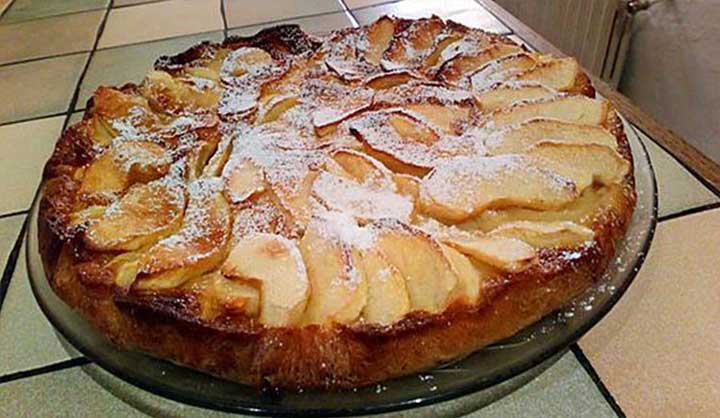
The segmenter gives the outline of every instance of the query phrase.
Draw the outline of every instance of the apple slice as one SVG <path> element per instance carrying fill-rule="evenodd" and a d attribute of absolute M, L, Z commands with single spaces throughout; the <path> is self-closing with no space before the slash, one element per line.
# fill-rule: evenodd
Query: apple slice
<path fill-rule="evenodd" d="M 491 267 L 481 263 L 473 263 L 467 256 L 450 246 L 441 243 L 440 246 L 452 269 L 458 278 L 457 286 L 455 291 L 458 299 L 468 304 L 474 304 L 479 302 L 482 295 L 483 284 L 493 277 L 497 276 L 496 271 Z"/>
<path fill-rule="evenodd" d="M 231 157 L 229 162 L 225 165 L 223 176 L 225 184 L 225 193 L 229 201 L 236 204 L 240 203 L 265 190 L 265 184 L 263 170 L 249 159 L 233 158 Z"/>
<path fill-rule="evenodd" d="M 440 238 L 444 243 L 469 256 L 483 263 L 485 263 L 505 271 L 514 272 L 524 270 L 536 260 L 536 253 L 533 247 L 518 239 L 501 236 L 492 236 L 482 235 L 475 233 L 465 233 L 464 231 L 457 230 Z"/>
<path fill-rule="evenodd" d="M 331 159 L 339 165 L 353 180 L 362 185 L 367 185 L 373 188 L 391 188 L 392 182 L 392 173 L 384 166 L 380 162 L 369 156 L 360 152 L 349 149 L 339 149 L 331 154 Z"/>
<path fill-rule="evenodd" d="M 517 105 L 493 113 L 488 120 L 496 128 L 522 123 L 536 118 L 549 119 L 554 119 L 566 122 L 590 125 L 604 125 L 609 118 L 611 109 L 607 101 L 589 98 L 584 96 L 567 96 L 548 101 Z"/>
<path fill-rule="evenodd" d="M 416 77 L 410 72 L 406 70 L 392 70 L 394 71 L 384 72 L 372 75 L 365 79 L 364 84 L 375 90 L 383 90 L 392 88 L 407 83 Z"/>
<path fill-rule="evenodd" d="M 548 100 L 558 96 L 557 92 L 549 88 L 542 85 L 522 84 L 518 86 L 510 83 L 504 83 L 499 86 L 490 90 L 484 91 L 477 96 L 477 100 L 481 107 L 483 112 L 488 112 L 507 107 L 523 102 L 529 102 L 541 100 Z"/>
<path fill-rule="evenodd" d="M 538 82 L 547 87 L 560 91 L 569 92 L 573 92 L 577 83 L 577 77 L 583 76 L 578 63 L 574 58 L 568 58 L 552 59 L 541 62 L 536 67 L 516 76 L 518 80 Z"/>
<path fill-rule="evenodd" d="M 180 114 L 187 111 L 195 111 L 205 109 L 211 109 L 216 107 L 219 99 L 218 93 L 214 90 L 201 90 L 189 84 L 174 78 L 169 74 L 163 71 L 150 71 L 146 76 L 140 88 L 141 93 L 147 98 L 150 105 L 157 112 L 169 114 Z"/>
<path fill-rule="evenodd" d="M 260 307 L 260 322 L 269 326 L 285 326 L 298 325 L 302 319 L 307 303 L 310 292 L 310 288 L 305 265 L 299 249 L 295 242 L 278 235 L 260 233 L 241 240 L 234 246 L 221 268 L 222 275 L 233 280 L 242 279 L 253 279 L 259 282 L 261 290 Z"/>
<path fill-rule="evenodd" d="M 315 221 L 310 224 L 300 242 L 299 247 L 305 261 L 310 287 L 310 296 L 304 316 L 304 324 L 312 324 L 351 323 L 357 319 L 365 306 L 368 294 L 367 282 L 364 276 L 356 269 L 348 246 Z"/>
<path fill-rule="evenodd" d="M 388 47 L 393 38 L 395 30 L 395 19 L 391 18 L 387 16 L 383 16 L 367 27 L 366 31 L 367 45 L 364 49 L 363 54 L 365 60 L 374 65 L 379 65 L 381 59 L 383 54 Z"/>
<path fill-rule="evenodd" d="M 190 278 L 199 276 L 218 266 L 226 256 L 231 230 L 231 218 L 230 207 L 222 195 L 222 183 L 218 178 L 196 180 L 188 186 L 188 203 L 180 229 L 175 233 L 159 241 L 143 252 L 140 256 L 138 272 L 138 279 L 134 284 L 135 290 L 160 290 L 179 286 Z"/>
<path fill-rule="evenodd" d="M 119 250 L 132 251 L 154 242 L 162 238 L 177 229 L 182 221 L 185 202 L 185 190 L 184 183 L 179 179 L 168 177 L 145 184 L 132 186 L 124 196 L 107 207 L 101 217 L 89 223 L 84 237 L 84 241 L 88 247 L 100 251 L 115 251 Z"/>
<path fill-rule="evenodd" d="M 511 78 L 516 75 L 531 69 L 535 67 L 537 60 L 531 55 L 527 53 L 519 53 L 517 54 L 505 56 L 493 61 L 489 62 L 479 69 L 467 76 L 472 90 L 477 91 L 484 91 L 496 84 Z"/>
<path fill-rule="evenodd" d="M 595 235 L 593 230 L 584 226 L 568 221 L 543 222 L 521 221 L 517 221 L 503 224 L 492 230 L 489 234 L 493 236 L 499 236 L 519 239 L 537 248 L 541 248 L 561 247 L 568 248 L 577 246 L 592 239 Z"/>
<path fill-rule="evenodd" d="M 424 58 L 432 53 L 437 37 L 445 27 L 445 23 L 437 15 L 429 18 L 424 18 L 408 21 L 404 21 L 403 24 L 396 25 L 392 40 L 383 55 L 383 60 L 389 63 L 393 68 L 412 67 L 421 64 Z"/>
<path fill-rule="evenodd" d="M 429 103 L 423 104 L 408 104 L 403 107 L 408 110 L 413 114 L 421 115 L 423 119 L 447 134 L 455 135 L 459 135 L 459 126 L 463 123 L 469 121 L 471 109 L 468 105 L 463 107 L 456 106 L 433 104 Z"/>
<path fill-rule="evenodd" d="M 614 150 L 603 145 L 591 144 L 574 144 L 563 142 L 544 141 L 537 144 L 528 151 L 527 155 L 538 160 L 537 166 L 551 170 L 573 181 L 578 194 L 596 182 L 605 185 L 618 183 L 626 176 L 630 168 L 630 163 Z"/>
<path fill-rule="evenodd" d="M 403 318 L 411 309 L 410 300 L 405 280 L 398 270 L 377 250 L 356 251 L 352 253 L 356 265 L 368 282 L 368 290 L 367 301 L 361 315 L 365 322 L 372 324 L 389 325 Z"/>
<path fill-rule="evenodd" d="M 479 69 L 489 62 L 506 56 L 523 52 L 523 48 L 514 45 L 503 43 L 496 43 L 487 47 L 478 53 L 474 54 L 463 53 L 463 49 L 471 49 L 474 47 L 464 44 L 458 44 L 457 48 L 450 47 L 446 52 L 453 52 L 452 59 L 446 59 L 441 66 L 437 74 L 437 78 L 451 84 L 456 84 L 467 75 Z"/>
<path fill-rule="evenodd" d="M 506 155 L 491 157 L 459 157 L 443 161 L 427 176 L 422 180 L 420 191 L 420 205 L 423 211 L 435 217 L 452 222 L 460 222 L 470 218 L 489 208 L 515 206 L 542 209 L 556 208 L 568 203 L 577 197 L 575 186 L 570 180 L 549 170 L 536 166 L 534 158 L 518 155 Z"/>
<path fill-rule="evenodd" d="M 520 125 L 515 128 L 500 135 L 491 140 L 486 142 L 486 150 L 489 155 L 495 155 L 525 152 L 537 143 L 548 140 L 555 142 L 578 144 L 596 144 L 605 146 L 613 150 L 617 149 L 617 138 L 601 126 L 584 125 L 547 119 L 534 119 Z"/>
<path fill-rule="evenodd" d="M 211 321 L 224 314 L 240 314 L 246 316 L 254 317 L 259 314 L 261 297 L 259 289 L 246 281 L 226 278 L 218 272 L 211 272 L 184 285 L 191 291 L 200 295 L 199 301 L 201 306 L 200 311 L 200 317 L 206 320 Z"/>
<path fill-rule="evenodd" d="M 386 219 L 373 224 L 377 231 L 377 246 L 386 259 L 401 273 L 405 280 L 409 295 L 412 309 L 434 313 L 442 312 L 451 302 L 458 279 L 442 251 L 439 243 L 430 235 L 417 228 L 407 225 L 395 220 Z"/>
<path fill-rule="evenodd" d="M 267 99 L 260 108 L 260 113 L 258 120 L 262 123 L 269 123 L 275 121 L 283 115 L 287 111 L 299 103 L 299 99 L 296 95 L 275 95 Z"/>

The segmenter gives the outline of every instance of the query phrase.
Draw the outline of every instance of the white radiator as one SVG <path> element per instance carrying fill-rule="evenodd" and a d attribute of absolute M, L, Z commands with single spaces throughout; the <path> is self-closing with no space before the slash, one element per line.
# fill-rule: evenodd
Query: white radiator
<path fill-rule="evenodd" d="M 569 55 L 575 56 L 587 70 L 603 79 L 613 86 L 618 86 L 629 44 L 634 2 L 627 0 L 494 0 L 500 5 Z"/>

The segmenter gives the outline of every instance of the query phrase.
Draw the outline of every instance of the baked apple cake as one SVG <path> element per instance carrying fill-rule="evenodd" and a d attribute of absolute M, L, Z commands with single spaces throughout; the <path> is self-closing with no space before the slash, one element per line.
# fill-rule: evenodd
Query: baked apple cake
<path fill-rule="evenodd" d="M 47 275 L 56 293 L 117 345 L 170 360 L 224 378 L 253 385 L 331 389 L 356 387 L 432 368 L 511 335 L 561 307 L 599 279 L 626 228 L 635 204 L 631 154 L 619 117 L 608 102 L 599 98 L 575 59 L 536 54 L 508 39 L 435 17 L 413 20 L 384 17 L 369 25 L 310 36 L 291 24 L 264 30 L 251 37 L 230 37 L 220 44 L 203 42 L 176 56 L 162 56 L 140 84 L 98 88 L 89 101 L 83 120 L 64 131 L 45 169 L 40 214 L 40 240 Z"/>

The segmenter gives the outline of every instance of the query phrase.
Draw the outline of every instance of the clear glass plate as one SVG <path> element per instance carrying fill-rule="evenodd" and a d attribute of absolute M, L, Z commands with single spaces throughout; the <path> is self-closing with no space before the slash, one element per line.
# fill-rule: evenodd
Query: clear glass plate
<path fill-rule="evenodd" d="M 377 385 L 344 392 L 260 390 L 207 375 L 145 354 L 118 349 L 58 297 L 47 283 L 39 250 L 37 221 L 38 198 L 34 204 L 27 236 L 27 262 L 32 288 L 40 307 L 53 325 L 75 348 L 110 373 L 143 389 L 179 402 L 225 411 L 274 416 L 343 416 L 387 412 L 427 405 L 481 391 L 488 393 L 487 404 L 498 397 L 495 386 L 506 386 L 512 378 L 549 364 L 607 314 L 630 284 L 643 262 L 653 236 L 657 217 L 657 196 L 655 178 L 647 152 L 627 123 L 626 130 L 635 162 L 635 178 L 638 197 L 637 206 L 625 238 L 618 246 L 618 253 L 597 285 L 573 301 L 564 309 L 546 317 L 511 338 L 478 351 L 462 360 L 423 373 L 387 381 Z"/>

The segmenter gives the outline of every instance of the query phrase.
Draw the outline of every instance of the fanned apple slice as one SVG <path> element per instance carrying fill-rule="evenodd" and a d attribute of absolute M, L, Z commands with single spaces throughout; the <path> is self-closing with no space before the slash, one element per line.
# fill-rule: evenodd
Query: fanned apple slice
<path fill-rule="evenodd" d="M 409 175 L 403 174 L 394 174 L 393 177 L 396 187 L 398 193 L 409 198 L 414 202 L 418 200 L 420 192 L 420 187 L 421 183 L 419 179 L 415 177 Z"/>
<path fill-rule="evenodd" d="M 263 170 L 249 159 L 231 158 L 225 167 L 223 175 L 225 186 L 225 193 L 231 203 L 240 203 L 265 190 L 265 184 Z"/>
<path fill-rule="evenodd" d="M 223 276 L 232 279 L 252 279 L 259 282 L 261 291 L 260 306 L 260 322 L 269 326 L 289 326 L 299 324 L 305 310 L 310 292 L 310 285 L 306 271 L 306 267 L 298 247 L 294 242 L 278 235 L 260 233 L 240 240 L 232 249 L 221 269 Z"/>
<path fill-rule="evenodd" d="M 114 88 L 101 86 L 94 93 L 92 99 L 93 106 L 89 108 L 91 137 L 94 142 L 102 146 L 107 146 L 117 136 L 130 139 L 134 139 L 146 132 L 150 131 L 161 122 L 159 118 L 150 108 L 146 99 L 138 95 L 129 94 Z"/>
<path fill-rule="evenodd" d="M 335 162 L 353 179 L 360 184 L 369 186 L 375 188 L 391 188 L 392 181 L 391 177 L 392 173 L 384 166 L 380 162 L 369 156 L 360 152 L 348 149 L 341 149 L 331 153 L 331 159 Z"/>
<path fill-rule="evenodd" d="M 395 20 L 387 16 L 383 16 L 367 27 L 366 31 L 367 46 L 365 46 L 363 53 L 364 58 L 370 63 L 374 65 L 379 65 L 381 59 L 383 54 L 388 47 L 393 38 L 395 30 Z"/>
<path fill-rule="evenodd" d="M 618 183 L 626 176 L 630 168 L 630 163 L 614 150 L 603 145 L 591 144 L 574 144 L 562 142 L 543 141 L 537 144 L 528 151 L 527 155 L 538 160 L 537 165 L 553 171 L 573 181 L 578 194 L 596 182 L 605 185 Z"/>
<path fill-rule="evenodd" d="M 412 309 L 434 313 L 442 312 L 451 303 L 458 280 L 450 265 L 442 251 L 439 243 L 430 235 L 419 229 L 394 220 L 389 219 L 376 222 L 374 226 L 377 230 L 377 245 L 379 250 L 387 259 L 402 275 L 405 279 L 410 299 Z"/>
<path fill-rule="evenodd" d="M 421 115 L 425 120 L 445 133 L 455 135 L 459 134 L 459 126 L 463 123 L 469 121 L 471 108 L 467 107 L 453 106 L 428 103 L 430 104 L 408 104 L 403 107 L 414 114 Z"/>
<path fill-rule="evenodd" d="M 222 193 L 222 182 L 217 178 L 196 180 L 188 186 L 188 203 L 180 229 L 175 233 L 157 242 L 140 255 L 138 277 L 134 284 L 135 290 L 159 290 L 179 286 L 189 279 L 203 274 L 218 266 L 226 255 L 231 229 L 231 217 L 230 208 Z"/>
<path fill-rule="evenodd" d="M 517 153 L 523 153 L 539 142 L 550 140 L 550 141 L 577 144 L 596 144 L 605 146 L 613 150 L 617 149 L 617 138 L 605 129 L 599 126 L 577 124 L 547 119 L 533 119 L 499 135 L 486 142 L 486 150 L 489 155 L 495 155 Z"/>
<path fill-rule="evenodd" d="M 294 95 L 291 94 L 287 95 L 275 95 L 264 101 L 260 108 L 258 119 L 260 123 L 269 123 L 275 121 L 290 109 L 299 103 L 299 98 Z"/>
<path fill-rule="evenodd" d="M 534 81 L 553 89 L 565 92 L 575 92 L 578 78 L 583 76 L 578 63 L 574 58 L 568 58 L 552 59 L 543 61 L 533 68 L 517 76 L 516 79 L 526 81 Z"/>
<path fill-rule="evenodd" d="M 185 186 L 182 179 L 172 178 L 161 179 L 145 184 L 132 186 L 124 196 L 107 207 L 101 217 L 89 223 L 83 240 L 90 248 L 101 251 L 120 250 L 133 251 L 159 240 L 178 228 L 181 224 L 185 201 Z"/>
<path fill-rule="evenodd" d="M 307 270 L 310 287 L 310 295 L 304 317 L 304 323 L 311 324 L 351 323 L 357 319 L 365 306 L 368 294 L 368 288 L 366 278 L 357 270 L 352 258 L 350 248 L 318 222 L 311 222 L 299 244 Z"/>
<path fill-rule="evenodd" d="M 490 236 L 464 232 L 458 230 L 453 233 L 447 234 L 441 238 L 443 242 L 461 252 L 483 263 L 485 263 L 505 271 L 513 272 L 523 270 L 530 266 L 536 258 L 536 253 L 534 248 L 522 241 L 518 239 L 501 236 Z"/>
<path fill-rule="evenodd" d="M 367 301 L 361 315 L 365 322 L 383 325 L 389 325 L 399 320 L 411 310 L 410 300 L 405 280 L 399 271 L 377 250 L 368 250 L 366 251 L 354 251 L 353 254 L 356 265 L 368 282 L 368 290 Z"/>
<path fill-rule="evenodd" d="M 364 84 L 373 89 L 378 90 L 383 90 L 392 88 L 409 82 L 416 77 L 410 72 L 406 70 L 395 70 L 393 71 L 385 72 L 372 75 L 365 80 Z"/>
<path fill-rule="evenodd" d="M 429 18 L 425 18 L 409 21 L 404 21 L 403 24 L 396 25 L 393 37 L 388 47 L 383 55 L 383 61 L 380 63 L 387 68 L 396 68 L 413 67 L 422 63 L 424 57 L 431 54 L 437 38 L 446 25 L 437 15 Z"/>
<path fill-rule="evenodd" d="M 495 112 L 490 117 L 487 123 L 492 123 L 495 128 L 522 123 L 536 118 L 549 119 L 554 119 L 566 122 L 590 125 L 604 125 L 608 120 L 611 110 L 609 103 L 604 100 L 593 99 L 583 96 L 566 96 L 554 100 L 518 105 Z"/>
<path fill-rule="evenodd" d="M 497 275 L 494 269 L 482 263 L 473 263 L 466 255 L 447 245 L 441 243 L 440 246 L 452 269 L 458 278 L 458 283 L 455 291 L 458 299 L 465 303 L 472 304 L 478 303 L 482 297 L 483 284 L 493 277 Z"/>
<path fill-rule="evenodd" d="M 222 135 L 214 153 L 205 166 L 202 171 L 201 177 L 215 177 L 220 176 L 231 155 L 233 147 L 232 135 Z"/>
<path fill-rule="evenodd" d="M 461 47 L 466 45 L 458 45 L 457 51 L 454 51 L 452 46 L 448 48 L 448 52 L 454 52 L 454 56 L 442 64 L 437 74 L 437 79 L 453 84 L 457 83 L 467 75 L 482 67 L 489 62 L 505 56 L 516 54 L 523 52 L 522 48 L 515 45 L 503 43 L 496 43 L 475 54 L 468 54 L 464 53 Z"/>
<path fill-rule="evenodd" d="M 572 201 L 577 195 L 574 184 L 567 178 L 548 170 L 537 166 L 533 158 L 519 155 L 506 155 L 491 157 L 459 157 L 443 161 L 427 176 L 422 180 L 420 192 L 420 204 L 423 211 L 437 218 L 453 222 L 460 222 L 470 218 L 488 208 L 515 206 L 542 209 L 557 208 Z M 456 185 L 464 185 L 460 190 Z"/>
<path fill-rule="evenodd" d="M 158 178 L 167 173 L 172 162 L 169 153 L 161 146 L 149 141 L 135 141 L 129 140 L 120 142 L 109 148 L 98 158 L 92 162 L 85 171 L 79 192 L 90 195 L 98 194 L 109 194 L 121 192 L 135 182 L 146 182 Z"/>
<path fill-rule="evenodd" d="M 525 84 L 518 85 L 509 83 L 504 83 L 494 88 L 483 92 L 476 97 L 479 103 L 483 112 L 488 112 L 511 106 L 518 103 L 552 99 L 558 95 L 557 91 L 541 85 Z"/>
<path fill-rule="evenodd" d="M 542 222 L 520 221 L 503 224 L 492 230 L 489 234 L 493 236 L 500 236 L 519 239 L 537 248 L 567 247 L 566 248 L 577 246 L 592 239 L 595 235 L 593 230 L 584 226 L 568 221 Z"/>
<path fill-rule="evenodd" d="M 169 74 L 163 71 L 151 71 L 146 76 L 141 86 L 141 93 L 147 98 L 150 105 L 154 110 L 162 113 L 177 114 L 187 111 L 194 111 L 213 108 L 217 105 L 219 98 L 218 93 L 214 90 L 201 90 L 180 80 L 174 78 Z"/>
<path fill-rule="evenodd" d="M 496 84 L 509 79 L 516 75 L 529 70 L 535 67 L 537 61 L 531 54 L 525 53 L 519 53 L 502 57 L 494 61 L 489 62 L 479 69 L 468 76 L 469 84 L 474 91 L 484 91 Z"/>
<path fill-rule="evenodd" d="M 368 185 L 363 185 L 353 180 L 337 176 L 322 170 L 313 185 L 312 193 L 328 208 L 349 214 L 363 221 L 388 217 L 408 221 L 413 210 L 413 203 L 404 196 L 397 194 L 391 187 L 379 188 Z"/>
<path fill-rule="evenodd" d="M 200 295 L 200 318 L 211 321 L 223 314 L 240 314 L 246 316 L 254 317 L 259 314 L 261 297 L 259 289 L 246 281 L 229 279 L 216 271 L 200 277 L 183 285 L 191 291 Z"/>

